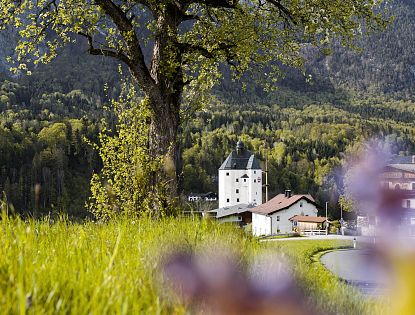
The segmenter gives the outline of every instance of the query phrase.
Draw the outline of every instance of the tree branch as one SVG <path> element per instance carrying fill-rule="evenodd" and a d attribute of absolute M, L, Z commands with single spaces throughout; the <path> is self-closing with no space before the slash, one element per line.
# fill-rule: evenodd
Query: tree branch
<path fill-rule="evenodd" d="M 217 48 L 213 49 L 210 51 L 204 47 L 197 45 L 186 43 L 178 43 L 178 45 L 182 53 L 187 53 L 196 51 L 200 53 L 203 56 L 207 58 L 212 59 L 215 57 L 214 53 L 217 52 L 224 52 L 226 56 L 230 56 L 231 54 L 229 50 L 232 48 L 236 47 L 236 45 L 232 44 L 219 43 Z"/>
<path fill-rule="evenodd" d="M 116 51 L 108 49 L 94 47 L 93 43 L 93 39 L 91 35 L 82 32 L 78 32 L 78 34 L 86 38 L 87 38 L 88 44 L 88 52 L 92 55 L 99 55 L 111 57 L 115 58 L 127 64 L 129 63 L 128 57 L 123 53 L 120 51 Z"/>
<path fill-rule="evenodd" d="M 295 25 L 297 25 L 297 21 L 295 19 L 293 14 L 282 4 L 280 0 L 266 0 L 266 2 L 270 3 L 270 4 L 275 6 L 279 11 L 280 12 L 282 17 L 283 17 L 288 21 L 294 24 Z"/>
<path fill-rule="evenodd" d="M 237 0 L 197 0 L 195 1 L 191 1 L 189 2 L 194 3 L 203 4 L 209 7 L 218 8 L 227 8 L 232 9 L 236 8 Z"/>
<path fill-rule="evenodd" d="M 125 12 L 111 0 L 95 0 L 95 2 L 104 12 L 108 16 L 109 16 L 117 27 L 127 47 L 128 53 L 128 59 L 125 61 L 140 85 L 146 93 L 151 94 L 157 86 L 151 76 L 145 61 L 141 46 L 137 37 L 136 31 L 131 21 L 127 16 Z M 107 53 L 111 53 L 108 50 Z"/>

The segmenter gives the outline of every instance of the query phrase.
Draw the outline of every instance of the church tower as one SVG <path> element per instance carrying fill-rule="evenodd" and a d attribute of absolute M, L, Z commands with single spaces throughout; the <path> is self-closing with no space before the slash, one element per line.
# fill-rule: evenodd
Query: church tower
<path fill-rule="evenodd" d="M 258 159 L 250 151 L 246 150 L 242 141 L 239 141 L 236 146 L 236 150 L 232 151 L 220 167 L 219 170 L 219 208 L 229 207 L 239 204 L 254 204 L 258 205 L 262 204 L 262 171 Z"/>

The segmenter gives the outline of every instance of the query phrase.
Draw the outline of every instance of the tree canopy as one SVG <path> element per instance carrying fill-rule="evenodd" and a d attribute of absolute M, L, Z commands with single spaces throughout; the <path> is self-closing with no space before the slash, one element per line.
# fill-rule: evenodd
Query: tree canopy
<path fill-rule="evenodd" d="M 382 28 L 386 21 L 379 12 L 375 14 L 375 8 L 379 6 L 379 0 L 312 0 L 308 1 L 260 0 L 245 1 L 227 0 L 166 0 L 162 1 L 146 0 L 139 1 L 89 0 L 2 0 L 1 7 L 0 27 L 12 25 L 18 28 L 21 37 L 17 46 L 16 70 L 26 70 L 31 63 L 48 62 L 56 56 L 59 47 L 76 40 L 78 34 L 86 37 L 90 45 L 88 53 L 113 57 L 127 64 L 144 92 L 150 94 L 160 78 L 179 73 L 179 68 L 183 73 L 182 85 L 191 84 L 196 78 L 205 83 L 213 78 L 219 64 L 225 62 L 239 74 L 266 66 L 268 71 L 264 74 L 270 78 L 269 84 L 274 83 L 275 76 L 281 75 L 276 61 L 293 66 L 302 66 L 301 48 L 308 44 L 323 47 L 335 38 L 345 45 L 352 45 L 365 29 L 370 30 Z M 150 45 L 152 49 L 152 57 L 145 56 L 144 51 Z"/>
<path fill-rule="evenodd" d="M 228 65 L 236 79 L 248 71 L 253 79 L 261 79 L 267 88 L 273 88 L 282 74 L 281 65 L 302 68 L 304 61 L 303 49 L 310 45 L 327 51 L 333 39 L 345 46 L 354 47 L 354 41 L 365 32 L 383 28 L 387 22 L 379 8 L 380 0 L 207 0 L 46 0 L 0 0 L 0 28 L 15 27 L 21 36 L 16 47 L 14 71 L 28 71 L 37 63 L 50 61 L 59 53 L 59 48 L 77 40 L 82 37 L 87 40 L 89 54 L 115 58 L 127 66 L 132 77 L 146 97 L 150 111 L 149 148 L 151 157 L 166 156 L 166 161 L 176 163 L 178 159 L 177 148 L 177 134 L 184 114 L 188 112 L 220 78 L 222 65 Z M 169 174 L 151 174 L 153 183 L 158 183 Z M 168 177 L 168 182 L 172 183 L 171 195 L 175 195 L 176 180 Z"/>

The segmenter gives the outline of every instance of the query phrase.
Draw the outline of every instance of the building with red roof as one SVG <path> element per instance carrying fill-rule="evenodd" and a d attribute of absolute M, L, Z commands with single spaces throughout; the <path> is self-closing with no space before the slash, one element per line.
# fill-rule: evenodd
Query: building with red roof
<path fill-rule="evenodd" d="M 307 217 L 317 217 L 319 206 L 310 194 L 293 195 L 290 190 L 286 190 L 284 194 L 279 194 L 267 202 L 251 209 L 252 215 L 252 228 L 253 234 L 258 236 L 265 235 L 283 234 L 293 232 L 293 221 L 291 219 L 296 216 Z"/>

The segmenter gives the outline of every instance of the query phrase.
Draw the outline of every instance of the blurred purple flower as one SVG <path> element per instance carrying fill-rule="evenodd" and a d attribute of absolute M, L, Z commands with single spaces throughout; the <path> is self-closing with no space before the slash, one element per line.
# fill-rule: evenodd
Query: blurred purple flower
<path fill-rule="evenodd" d="M 167 258 L 164 267 L 164 280 L 171 288 L 175 295 L 180 297 L 183 302 L 197 311 L 206 314 L 290 314 L 298 315 L 313 314 L 306 305 L 306 300 L 295 283 L 286 263 L 280 256 L 270 255 L 261 256 L 248 268 L 242 268 L 236 257 L 221 255 L 217 252 L 206 255 L 195 255 L 187 253 L 174 253 Z"/>

